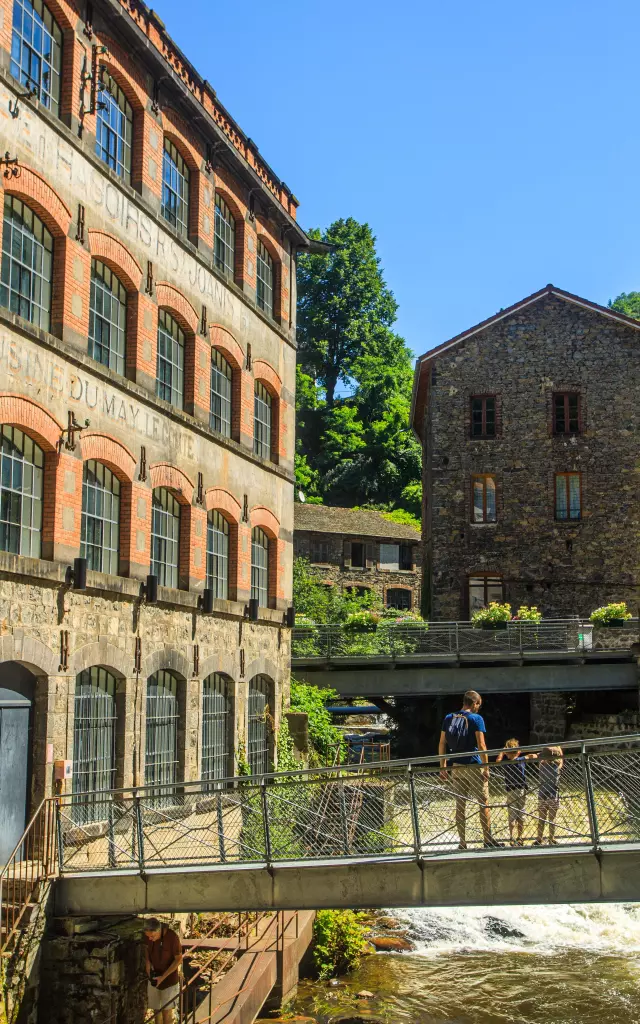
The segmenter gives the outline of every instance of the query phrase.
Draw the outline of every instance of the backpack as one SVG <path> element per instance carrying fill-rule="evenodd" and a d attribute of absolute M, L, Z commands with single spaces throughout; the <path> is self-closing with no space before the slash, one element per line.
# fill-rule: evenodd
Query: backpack
<path fill-rule="evenodd" d="M 447 745 L 449 752 L 453 754 L 467 752 L 473 749 L 473 743 L 470 743 L 469 713 L 461 711 L 453 714 L 447 727 L 446 734 Z"/>

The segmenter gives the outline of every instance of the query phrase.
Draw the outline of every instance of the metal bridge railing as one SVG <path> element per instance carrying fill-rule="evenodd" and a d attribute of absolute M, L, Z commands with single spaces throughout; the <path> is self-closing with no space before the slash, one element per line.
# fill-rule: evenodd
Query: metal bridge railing
<path fill-rule="evenodd" d="M 525 763 L 525 786 L 515 803 L 510 788 L 508 762 L 466 766 L 442 772 L 438 757 L 404 762 L 382 762 L 227 780 L 213 793 L 201 782 L 86 795 L 93 808 L 102 805 L 102 821 L 78 825 L 77 805 L 82 795 L 56 800 L 58 872 L 145 870 L 165 867 L 284 862 L 349 857 L 377 859 L 400 855 L 430 856 L 457 851 L 462 840 L 470 850 L 484 848 L 487 842 L 487 812 L 490 816 L 491 842 L 507 845 L 559 845 L 597 849 L 607 844 L 640 842 L 640 735 L 622 739 L 563 744 L 562 762 L 535 757 Z M 514 812 L 523 823 L 514 831 Z M 557 776 L 556 794 L 548 783 Z M 522 748 L 538 755 L 541 748 Z"/>
<path fill-rule="evenodd" d="M 381 658 L 406 658 L 449 659 L 475 655 L 501 658 L 541 654 L 566 654 L 580 656 L 593 650 L 593 624 L 575 619 L 544 620 L 539 623 L 512 621 L 505 624 L 505 628 L 483 629 L 473 627 L 471 622 L 398 622 L 383 619 L 371 628 L 356 629 L 340 624 L 296 626 L 292 632 L 292 659 L 299 661 Z M 620 649 L 620 628 L 601 630 L 601 649 L 607 649 L 607 638 L 611 649 Z M 622 629 L 638 634 L 639 620 L 629 620 Z"/>

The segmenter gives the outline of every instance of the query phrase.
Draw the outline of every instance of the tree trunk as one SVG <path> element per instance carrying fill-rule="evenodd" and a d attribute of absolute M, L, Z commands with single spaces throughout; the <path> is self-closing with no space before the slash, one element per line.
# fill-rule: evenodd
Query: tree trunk
<path fill-rule="evenodd" d="M 326 406 L 327 410 L 331 410 L 333 408 L 335 401 L 335 391 L 337 386 L 338 372 L 333 370 L 327 372 L 325 376 L 326 400 Z"/>

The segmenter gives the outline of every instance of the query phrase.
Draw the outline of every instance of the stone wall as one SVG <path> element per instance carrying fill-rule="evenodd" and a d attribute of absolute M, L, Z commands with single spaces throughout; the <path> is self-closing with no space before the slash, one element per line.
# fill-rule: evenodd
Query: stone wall
<path fill-rule="evenodd" d="M 640 378 L 640 350 L 637 330 L 589 308 L 549 293 L 434 356 L 422 375 L 429 374 L 428 397 L 423 425 L 425 477 L 424 533 L 426 548 L 425 599 L 429 616 L 437 620 L 459 619 L 468 616 L 468 581 L 471 576 L 488 575 L 502 578 L 505 598 L 517 608 L 520 603 L 538 606 L 546 617 L 588 616 L 593 609 L 611 600 L 627 600 L 634 611 L 638 596 L 637 572 L 640 561 L 640 480 L 637 470 L 640 412 L 636 399 Z M 555 521 L 554 473 L 575 472 L 581 474 L 582 510 L 581 521 Z M 496 523 L 477 524 L 472 521 L 471 475 L 488 473 L 496 477 Z M 553 435 L 553 395 L 559 392 L 577 392 L 580 397 L 580 431 L 572 435 Z M 490 394 L 497 399 L 497 436 L 485 439 L 471 437 L 470 397 Z"/>
<path fill-rule="evenodd" d="M 616 714 L 606 714 L 582 715 L 579 721 L 572 723 L 569 730 L 568 738 L 572 740 L 579 739 L 584 739 L 640 733 L 640 712 L 630 710 Z"/>
<path fill-rule="evenodd" d="M 530 732 L 529 741 L 530 745 L 556 743 L 561 742 L 565 739 L 567 723 L 567 717 L 568 695 L 564 693 L 551 692 L 531 693 L 530 714 Z"/>
<path fill-rule="evenodd" d="M 283 705 L 288 701 L 290 633 L 282 624 L 282 614 L 263 609 L 258 623 L 244 619 L 244 607 L 231 602 L 219 602 L 226 610 L 209 615 L 199 610 L 196 595 L 172 590 L 170 599 L 151 606 L 140 599 L 140 587 L 135 581 L 110 577 L 90 572 L 87 592 L 76 592 L 65 583 L 63 568 L 39 561 L 13 557 L 20 574 L 0 570 L 0 681 L 9 687 L 13 678 L 24 678 L 24 671 L 12 670 L 16 663 L 26 666 L 33 679 L 33 756 L 31 806 L 52 791 L 53 760 L 73 759 L 74 699 L 77 676 L 84 670 L 98 665 L 110 671 L 117 681 L 116 786 L 143 785 L 146 711 L 145 700 L 147 679 L 160 669 L 170 669 L 177 677 L 180 712 L 179 735 L 179 778 L 195 779 L 201 776 L 202 736 L 202 686 L 212 672 L 226 675 L 231 704 L 233 728 L 229 732 L 230 769 L 246 739 L 247 697 L 249 682 L 256 675 L 266 675 L 273 684 L 269 704 L 278 729 Z M 0 566 L 6 567 L 12 556 L 0 555 Z"/>

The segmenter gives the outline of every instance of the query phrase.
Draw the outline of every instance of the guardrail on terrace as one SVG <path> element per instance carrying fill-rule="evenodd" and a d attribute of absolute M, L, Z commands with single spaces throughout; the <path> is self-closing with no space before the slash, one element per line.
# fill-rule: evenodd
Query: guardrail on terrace
<path fill-rule="evenodd" d="M 292 659 L 298 662 L 329 661 L 337 659 L 400 658 L 423 660 L 458 660 L 478 656 L 502 658 L 534 656 L 547 654 L 585 656 L 599 650 L 623 650 L 640 637 L 638 619 L 628 620 L 624 627 L 599 628 L 578 619 L 544 620 L 539 623 L 514 621 L 506 623 L 506 628 L 490 629 L 474 628 L 470 622 L 398 622 L 382 619 L 375 628 L 362 631 L 353 630 L 341 624 L 297 626 L 292 630 Z"/>
<path fill-rule="evenodd" d="M 105 872 L 251 863 L 303 862 L 331 858 L 377 859 L 406 854 L 421 858 L 458 851 L 460 815 L 466 823 L 466 843 L 469 850 L 484 848 L 485 840 L 479 813 L 487 800 L 492 818 L 491 829 L 496 843 L 509 844 L 508 770 L 503 763 L 490 765 L 488 789 L 485 793 L 484 765 L 473 765 L 442 774 L 437 756 L 418 760 L 335 767 L 263 776 L 260 780 L 231 779 L 215 784 L 201 782 L 63 797 L 56 800 L 58 873 Z M 559 845 L 597 849 L 609 844 L 640 843 L 640 735 L 564 745 L 563 764 L 559 771 L 557 798 L 540 791 L 545 779 L 537 758 L 526 762 L 526 786 L 518 809 L 523 821 L 522 844 Z M 540 835 L 541 820 L 552 815 L 555 828 Z M 536 753 L 541 748 L 522 748 Z"/>

